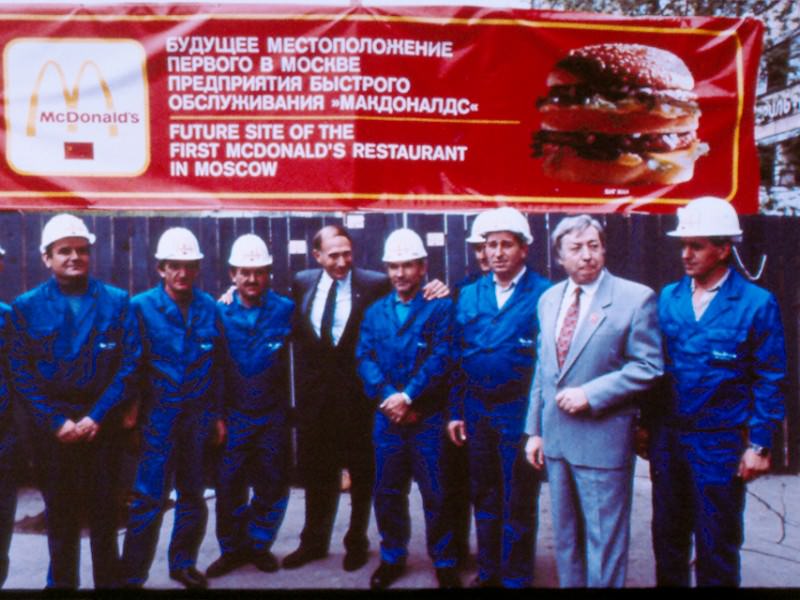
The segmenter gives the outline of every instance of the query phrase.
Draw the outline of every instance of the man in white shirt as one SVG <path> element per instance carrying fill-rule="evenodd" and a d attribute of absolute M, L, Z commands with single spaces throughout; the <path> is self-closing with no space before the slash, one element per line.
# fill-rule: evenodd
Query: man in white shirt
<path fill-rule="evenodd" d="M 298 548 L 283 559 L 282 566 L 291 570 L 327 556 L 340 493 L 341 472 L 344 467 L 350 474 L 351 519 L 344 543 L 346 552 L 342 566 L 347 572 L 359 569 L 367 563 L 369 542 L 367 536 L 375 474 L 372 434 L 374 407 L 364 394 L 356 369 L 355 350 L 364 310 L 392 289 L 385 273 L 353 267 L 353 242 L 349 233 L 341 224 L 322 227 L 312 240 L 313 255 L 321 268 L 305 270 L 296 274 L 291 286 L 297 316 L 293 331 L 297 429 L 298 437 L 298 463 L 305 490 L 305 522 Z M 450 291 L 440 282 L 432 281 L 425 288 L 425 295 L 447 295 Z"/>
<path fill-rule="evenodd" d="M 684 278 L 663 288 L 659 301 L 659 321 L 664 338 L 666 389 L 650 403 L 644 424 L 651 431 L 649 450 L 653 495 L 653 540 L 657 586 L 689 587 L 693 570 L 697 587 L 738 587 L 740 583 L 740 550 L 743 540 L 743 519 L 747 482 L 769 471 L 773 434 L 785 416 L 786 351 L 780 309 L 774 294 L 750 282 L 729 265 L 742 232 L 736 211 L 726 199 L 702 196 L 678 210 L 678 227 L 666 235 L 680 239 Z"/>
<path fill-rule="evenodd" d="M 527 464 L 523 455 L 525 414 L 535 360 L 535 342 L 538 331 L 535 309 L 539 297 L 549 286 L 549 282 L 526 266 L 529 247 L 533 240 L 527 218 L 514 208 L 503 207 L 489 211 L 483 231 L 492 275 L 480 278 L 461 289 L 456 309 L 455 356 L 458 364 L 451 392 L 451 412 L 448 433 L 451 441 L 458 446 L 467 445 L 471 496 L 474 507 L 478 553 L 478 573 L 473 587 L 529 588 L 533 579 L 534 554 L 537 523 L 537 505 L 540 481 L 539 474 Z"/>
<path fill-rule="evenodd" d="M 284 558 L 283 568 L 297 568 L 327 555 L 340 493 L 341 469 L 347 467 L 351 478 L 351 513 L 350 526 L 344 541 L 346 552 L 343 567 L 348 571 L 358 569 L 366 563 L 369 543 L 367 536 L 374 479 L 374 453 L 371 442 L 372 408 L 362 389 L 356 372 L 355 347 L 363 313 L 367 306 L 390 291 L 388 279 L 384 273 L 352 268 L 352 238 L 344 227 L 332 225 L 321 228 L 312 241 L 313 254 L 321 268 L 301 271 L 293 279 L 292 292 L 297 310 L 297 321 L 294 327 L 294 346 L 299 468 L 306 492 L 305 523 L 298 549 Z"/>

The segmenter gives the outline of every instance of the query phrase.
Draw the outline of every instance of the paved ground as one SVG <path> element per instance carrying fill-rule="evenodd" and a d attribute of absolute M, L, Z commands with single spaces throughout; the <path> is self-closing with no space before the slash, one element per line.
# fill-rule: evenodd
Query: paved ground
<path fill-rule="evenodd" d="M 746 538 L 742 554 L 742 580 L 745 587 L 800 588 L 800 476 L 770 476 L 752 483 L 748 492 L 746 518 Z M 249 566 L 211 582 L 214 588 L 241 589 L 366 589 L 371 574 L 378 564 L 377 545 L 378 537 L 373 518 L 370 533 L 372 543 L 370 561 L 366 567 L 354 573 L 346 573 L 340 568 L 344 552 L 341 542 L 349 509 L 349 495 L 343 494 L 330 556 L 297 570 L 265 574 Z M 651 587 L 654 583 L 650 530 L 650 486 L 646 462 L 639 461 L 636 474 L 628 587 Z M 10 572 L 5 589 L 40 589 L 44 585 L 47 567 L 47 548 L 45 535 L 15 533 L 12 543 Z M 413 529 L 407 573 L 395 586 L 399 588 L 431 588 L 437 584 L 425 550 L 421 503 L 415 488 L 411 497 Z M 544 484 L 540 504 L 540 525 L 535 572 L 535 587 L 556 587 L 556 580 L 548 487 Z M 282 558 L 296 547 L 303 520 L 303 490 L 293 490 L 287 516 L 273 550 Z M 166 563 L 166 549 L 173 513 L 170 509 L 165 516 L 155 562 L 146 587 L 156 589 L 176 589 L 180 587 L 169 579 Z M 198 566 L 203 569 L 218 556 L 218 549 L 214 535 L 214 498 L 209 497 L 210 516 L 208 529 L 201 550 Z M 40 496 L 34 490 L 22 490 L 17 515 L 18 521 L 40 513 L 43 507 Z M 92 581 L 88 539 L 84 538 L 82 546 L 82 580 L 84 587 L 90 587 Z M 474 577 L 474 568 L 464 574 L 465 583 Z"/>

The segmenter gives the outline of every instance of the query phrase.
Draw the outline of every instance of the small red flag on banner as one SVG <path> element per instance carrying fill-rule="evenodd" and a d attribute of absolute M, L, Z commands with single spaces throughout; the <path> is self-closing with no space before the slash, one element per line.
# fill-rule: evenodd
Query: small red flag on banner
<path fill-rule="evenodd" d="M 94 159 L 93 142 L 64 142 L 64 153 L 65 159 Z"/>

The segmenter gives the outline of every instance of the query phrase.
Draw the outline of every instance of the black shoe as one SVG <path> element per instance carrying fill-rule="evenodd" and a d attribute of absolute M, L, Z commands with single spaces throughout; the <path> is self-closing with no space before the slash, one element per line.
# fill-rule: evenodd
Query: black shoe
<path fill-rule="evenodd" d="M 500 580 L 496 578 L 491 578 L 483 580 L 476 576 L 469 586 L 472 588 L 502 588 Z"/>
<path fill-rule="evenodd" d="M 391 586 L 403 573 L 405 569 L 405 564 L 390 564 L 382 561 L 377 569 L 372 575 L 370 581 L 370 589 L 385 589 Z"/>
<path fill-rule="evenodd" d="M 356 571 L 364 566 L 368 561 L 368 554 L 367 550 L 360 550 L 356 551 L 347 551 L 343 561 L 343 569 L 348 572 Z"/>
<path fill-rule="evenodd" d="M 260 570 L 260 571 L 270 573 L 278 571 L 280 567 L 278 560 L 272 552 L 267 551 L 255 553 L 251 556 L 250 562 Z"/>
<path fill-rule="evenodd" d="M 447 568 L 436 568 L 436 574 L 437 580 L 439 584 L 439 588 L 450 589 L 458 589 L 462 588 L 462 584 L 457 572 L 456 568 L 452 567 Z"/>
<path fill-rule="evenodd" d="M 188 589 L 205 589 L 208 587 L 208 583 L 204 575 L 193 566 L 182 569 L 172 570 L 169 574 L 170 578 L 182 584 Z"/>
<path fill-rule="evenodd" d="M 328 554 L 327 550 L 305 547 L 301 545 L 298 549 L 286 556 L 282 562 L 282 567 L 286 569 L 294 569 L 299 568 L 310 562 L 325 558 Z"/>
<path fill-rule="evenodd" d="M 206 578 L 214 578 L 223 576 L 249 563 L 249 559 L 244 553 L 236 552 L 230 552 L 221 555 L 220 557 L 210 564 L 206 571 Z"/>
<path fill-rule="evenodd" d="M 467 570 L 470 564 L 471 557 L 470 552 L 469 545 L 456 544 L 456 568 L 460 570 Z"/>

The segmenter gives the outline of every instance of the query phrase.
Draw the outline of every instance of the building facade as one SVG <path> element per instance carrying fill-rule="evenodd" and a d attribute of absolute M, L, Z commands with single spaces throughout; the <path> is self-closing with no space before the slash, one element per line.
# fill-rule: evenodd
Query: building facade
<path fill-rule="evenodd" d="M 764 21 L 766 27 L 762 60 L 757 92 L 755 136 L 761 162 L 761 211 L 768 214 L 800 215 L 800 2 L 777 2 L 761 13 L 756 15 Z"/>

